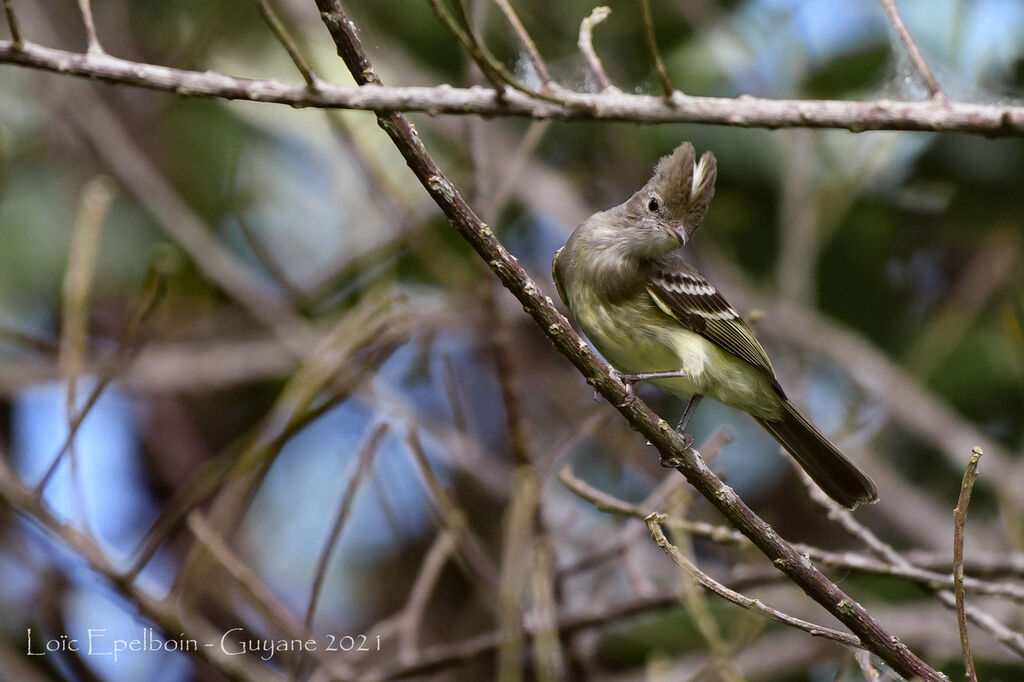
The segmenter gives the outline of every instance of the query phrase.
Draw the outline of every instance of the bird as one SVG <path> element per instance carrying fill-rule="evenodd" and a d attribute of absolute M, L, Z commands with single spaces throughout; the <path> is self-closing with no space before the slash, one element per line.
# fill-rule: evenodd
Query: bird
<path fill-rule="evenodd" d="M 768 355 L 747 324 L 710 281 L 685 259 L 680 247 L 688 244 L 707 213 L 715 190 L 717 163 L 712 152 L 705 152 L 698 161 L 692 144 L 686 141 L 658 162 L 649 181 L 621 205 L 595 213 L 578 226 L 552 259 L 552 274 L 559 296 L 589 340 L 617 372 L 630 391 L 635 383 L 648 382 L 670 393 L 690 397 L 678 428 L 689 448 L 694 440 L 684 430 L 704 395 L 750 414 L 794 459 L 830 498 L 849 509 L 879 499 L 874 483 L 800 412 L 782 388 Z"/>

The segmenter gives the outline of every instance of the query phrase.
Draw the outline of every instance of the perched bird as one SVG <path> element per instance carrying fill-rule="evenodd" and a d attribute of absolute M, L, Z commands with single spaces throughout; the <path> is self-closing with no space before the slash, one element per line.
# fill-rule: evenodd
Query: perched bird
<path fill-rule="evenodd" d="M 660 160 L 650 181 L 623 204 L 597 213 L 580 224 L 553 258 L 553 278 L 560 296 L 592 343 L 617 370 L 628 385 L 646 380 L 671 393 L 692 396 L 679 426 L 681 433 L 704 395 L 752 415 L 795 459 L 825 493 L 847 508 L 878 500 L 875 485 L 798 411 L 782 389 L 767 354 L 738 313 L 677 249 L 688 242 L 706 214 L 714 192 L 717 170 L 715 157 L 708 151 L 696 163 L 693 145 L 685 143 Z"/>

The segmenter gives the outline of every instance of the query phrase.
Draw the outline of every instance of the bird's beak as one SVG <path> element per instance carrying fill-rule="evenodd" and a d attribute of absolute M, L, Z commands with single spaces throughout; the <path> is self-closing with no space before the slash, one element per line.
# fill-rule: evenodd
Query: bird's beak
<path fill-rule="evenodd" d="M 687 241 L 687 234 L 685 228 L 681 225 L 677 226 L 673 225 L 665 225 L 665 231 L 681 245 L 685 245 Z"/>

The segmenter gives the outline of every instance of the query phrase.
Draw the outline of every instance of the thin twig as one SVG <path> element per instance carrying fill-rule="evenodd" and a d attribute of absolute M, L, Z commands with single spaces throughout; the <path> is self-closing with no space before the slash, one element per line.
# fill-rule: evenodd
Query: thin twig
<path fill-rule="evenodd" d="M 363 480 L 370 471 L 372 461 L 381 441 L 388 431 L 389 425 L 385 422 L 376 426 L 371 434 L 356 456 L 356 463 L 340 502 L 326 541 L 318 557 L 304 622 L 304 630 L 307 635 L 312 633 L 315 618 L 331 558 L 338 543 L 350 514 L 356 495 Z"/>
<path fill-rule="evenodd" d="M 835 570 L 893 577 L 909 581 L 929 589 L 942 588 L 953 589 L 953 575 L 925 569 L 913 564 L 897 564 L 853 552 L 831 552 L 808 544 L 794 543 L 794 548 L 814 562 Z M 575 476 L 568 465 L 559 471 L 558 478 L 569 490 L 603 512 L 643 519 L 653 511 L 673 486 L 665 487 L 660 486 L 640 505 L 629 504 L 603 491 L 597 489 Z M 748 539 L 733 528 L 704 522 L 671 517 L 666 523 L 671 528 L 716 544 L 729 545 L 748 545 Z M 562 569 L 562 575 L 569 576 L 588 569 L 621 553 L 633 537 L 631 529 L 627 528 L 607 546 L 583 557 Z M 966 576 L 964 580 L 965 589 L 974 594 L 999 597 L 1024 604 L 1024 586 L 1011 582 L 996 582 Z"/>
<path fill-rule="evenodd" d="M 779 623 L 805 631 L 813 636 L 825 638 L 847 646 L 860 648 L 864 646 L 857 637 L 837 630 L 799 619 L 767 606 L 758 599 L 751 599 L 732 590 L 711 578 L 693 564 L 673 545 L 668 541 L 660 525 L 667 518 L 664 514 L 652 513 L 644 520 L 654 541 L 672 560 L 680 568 L 692 579 L 708 590 L 742 607 L 756 612 Z"/>
<path fill-rule="evenodd" d="M 473 531 L 462 508 L 452 499 L 434 473 L 415 428 L 410 428 L 406 438 L 409 448 L 426 484 L 435 512 L 442 526 L 453 532 L 458 550 L 457 556 L 461 559 L 469 575 L 479 581 L 485 589 L 484 593 L 494 590 L 498 583 L 498 571 L 488 556 L 481 541 Z"/>
<path fill-rule="evenodd" d="M 663 90 L 665 101 L 671 104 L 676 90 L 669 77 L 658 46 L 650 8 L 649 0 L 637 0 L 639 5 L 643 27 L 644 35 L 652 63 Z"/>
<path fill-rule="evenodd" d="M 972 653 L 968 637 L 964 589 L 964 553 L 965 521 L 972 492 L 977 476 L 978 463 L 983 453 L 980 447 L 975 446 L 972 451 L 963 479 L 957 505 L 954 511 L 954 536 L 953 559 L 954 592 L 960 641 L 969 682 L 978 682 Z"/>
<path fill-rule="evenodd" d="M 267 0 L 254 0 L 261 14 L 276 37 L 286 51 L 308 86 L 313 91 L 318 91 L 320 83 L 320 79 L 308 61 L 299 49 L 296 42 Z"/>
<path fill-rule="evenodd" d="M 700 589 L 701 581 L 693 579 L 692 573 L 683 570 L 680 574 L 681 582 L 681 603 L 707 646 L 710 660 L 708 666 L 714 670 L 716 678 L 723 682 L 744 682 L 743 678 L 734 664 L 735 647 L 740 646 L 740 641 L 736 640 L 729 644 L 723 636 L 718 621 L 712 612 L 705 592 Z M 694 570 L 699 570 L 694 557 L 692 536 L 677 527 L 669 527 L 672 542 L 680 556 L 684 557 Z M 675 518 L 684 517 L 692 497 L 691 491 L 682 487 L 668 498 L 668 511 L 670 516 Z"/>
<path fill-rule="evenodd" d="M 580 497 L 590 502 L 596 509 L 609 513 L 641 519 L 645 519 L 652 513 L 640 505 L 630 504 L 623 501 L 590 485 L 573 475 L 572 467 L 568 464 L 559 469 L 558 477 L 561 483 Z"/>
<path fill-rule="evenodd" d="M 419 648 L 419 632 L 427 605 L 441 574 L 442 569 L 455 548 L 454 532 L 444 528 L 439 533 L 421 563 L 420 568 L 405 606 L 402 610 L 398 628 L 399 638 L 399 657 L 405 662 L 411 662 Z"/>
<path fill-rule="evenodd" d="M 65 455 L 69 452 L 85 419 L 94 407 L 109 384 L 117 377 L 122 365 L 136 349 L 138 334 L 142 326 L 150 317 L 164 299 L 167 292 L 167 280 L 173 266 L 158 252 L 151 260 L 149 270 L 142 290 L 130 311 L 130 318 L 119 338 L 114 352 L 105 362 L 101 363 L 96 373 L 96 379 L 89 394 L 69 420 L 69 428 L 60 447 L 41 479 L 36 485 L 36 490 L 40 495 L 47 488 Z"/>
<path fill-rule="evenodd" d="M 841 508 L 833 501 L 817 489 L 806 475 L 801 472 L 801 476 L 813 501 L 825 511 L 829 519 L 838 523 L 843 530 L 863 543 L 873 553 L 899 567 L 910 568 L 909 561 L 901 555 L 891 546 L 880 539 L 869 529 L 858 522 L 849 511 Z M 990 633 L 994 638 L 1019 655 L 1024 656 L 1024 635 L 1011 629 L 986 612 L 965 604 L 964 609 L 968 618 L 979 627 Z M 941 603 L 951 610 L 956 610 L 956 600 L 952 590 L 929 588 Z"/>
<path fill-rule="evenodd" d="M 590 70 L 596 80 L 601 92 L 617 90 L 608 77 L 602 63 L 593 46 L 592 37 L 593 27 L 607 19 L 611 12 L 610 8 L 606 6 L 598 6 L 593 9 L 590 15 L 581 21 L 578 39 L 578 46 L 585 59 Z"/>
<path fill-rule="evenodd" d="M 20 49 L 24 44 L 20 29 L 20 26 L 12 5 L 12 0 L 4 0 L 4 9 L 10 33 L 11 33 L 12 41 L 16 49 Z"/>
<path fill-rule="evenodd" d="M 907 50 L 912 62 L 929 91 L 931 98 L 935 100 L 941 100 L 945 98 L 937 81 L 915 41 L 911 35 L 896 6 L 895 0 L 879 0 L 899 38 Z"/>
<path fill-rule="evenodd" d="M 516 34 L 541 82 L 543 87 L 548 88 L 552 87 L 554 83 L 549 70 L 530 35 L 523 25 L 514 9 L 508 0 L 493 0 L 506 17 Z"/>
<path fill-rule="evenodd" d="M 500 98 L 495 90 L 485 88 L 345 86 L 323 84 L 319 92 L 311 92 L 306 84 L 291 84 L 275 80 L 243 79 L 219 73 L 190 71 L 120 59 L 109 55 L 80 54 L 29 43 L 20 46 L 0 40 L 0 62 L 77 77 L 152 89 L 187 97 L 207 97 L 277 103 L 289 106 L 370 110 L 383 113 L 400 111 L 439 114 L 528 117 L 538 119 L 623 121 L 656 124 L 684 122 L 773 129 L 790 127 L 839 128 L 859 132 L 870 130 L 908 130 L 976 133 L 995 137 L 1024 135 L 1024 107 L 1007 104 L 994 105 L 952 101 L 904 101 L 780 100 L 745 96 L 734 98 L 686 96 L 676 91 L 670 105 L 663 97 L 617 93 L 589 94 L 560 90 L 557 97 L 505 90 Z"/>
<path fill-rule="evenodd" d="M 66 107 L 67 117 L 83 137 L 90 142 L 97 156 L 109 166 L 112 173 L 139 201 L 161 226 L 189 255 L 197 267 L 211 280 L 237 299 L 257 319 L 269 326 L 299 356 L 310 331 L 295 315 L 289 303 L 218 242 L 211 230 L 156 167 L 126 130 L 115 110 L 92 87 L 64 88 L 53 93 Z M 42 30 L 44 39 L 55 39 L 56 32 L 42 14 L 37 12 L 33 18 L 37 30 Z M 104 61 L 117 59 L 106 54 L 88 53 L 80 56 L 86 59 Z M 4 52 L 4 43 L 0 40 L 0 55 Z M 37 46 L 25 45 L 27 51 Z"/>
<path fill-rule="evenodd" d="M 109 179 L 100 176 L 88 182 L 82 191 L 75 221 L 73 227 L 67 267 L 62 287 L 62 318 L 58 362 L 66 393 L 65 410 L 68 427 L 68 446 L 62 449 L 41 481 L 46 481 L 64 454 L 68 454 L 70 485 L 73 499 L 78 508 L 77 512 L 84 527 L 88 527 L 89 522 L 78 475 L 78 460 L 74 436 L 81 421 L 78 417 L 78 382 L 84 367 L 88 345 L 89 309 L 90 290 L 93 282 L 103 229 L 115 193 Z"/>
<path fill-rule="evenodd" d="M 91 0 L 77 0 L 86 34 L 87 40 L 87 46 L 88 53 L 96 55 L 101 55 L 105 54 L 97 35 L 95 24 L 91 7 Z"/>
<path fill-rule="evenodd" d="M 480 69 L 484 76 L 492 83 L 499 98 L 504 96 L 505 86 L 509 85 L 518 89 L 525 87 L 518 83 L 502 64 L 495 59 L 485 49 L 475 35 L 467 19 L 460 25 L 440 0 L 429 0 L 431 7 L 435 14 L 442 23 L 456 38 Z M 458 0 L 457 5 L 462 9 L 462 0 Z"/>

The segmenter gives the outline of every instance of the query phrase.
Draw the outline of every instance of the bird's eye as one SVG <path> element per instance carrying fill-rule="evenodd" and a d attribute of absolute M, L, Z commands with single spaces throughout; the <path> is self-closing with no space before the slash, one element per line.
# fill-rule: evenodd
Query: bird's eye
<path fill-rule="evenodd" d="M 647 207 L 649 211 L 654 212 L 658 211 L 660 205 L 658 200 L 656 196 L 651 196 L 648 202 Z"/>

